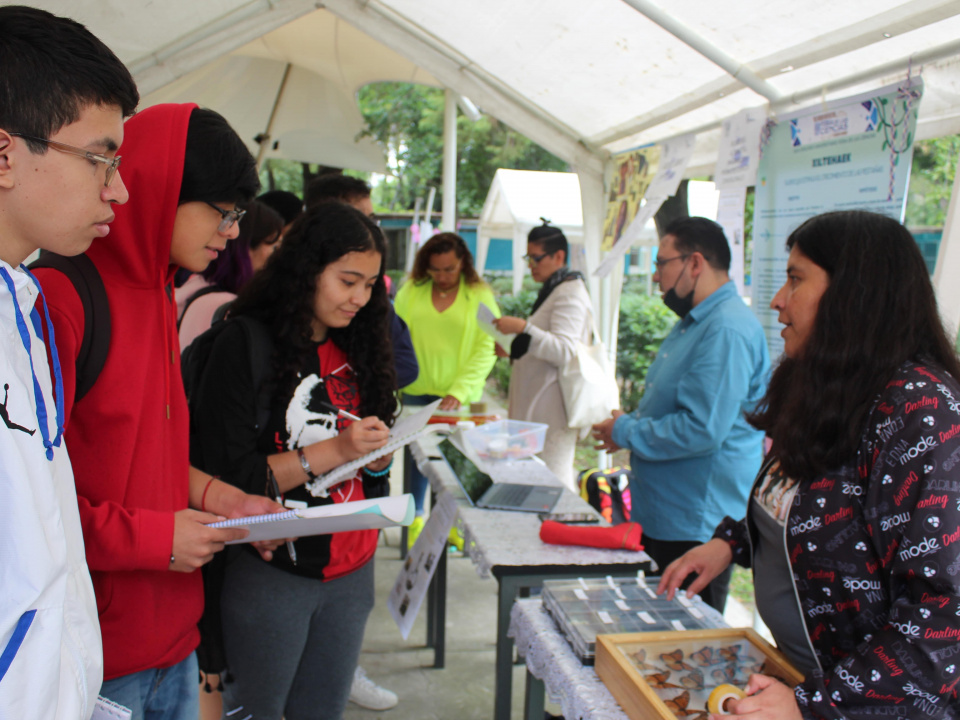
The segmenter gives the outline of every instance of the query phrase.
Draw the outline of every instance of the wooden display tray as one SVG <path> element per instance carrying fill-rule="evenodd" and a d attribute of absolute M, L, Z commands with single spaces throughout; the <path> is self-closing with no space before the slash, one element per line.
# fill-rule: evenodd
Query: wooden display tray
<path fill-rule="evenodd" d="M 750 673 L 759 670 L 758 664 L 762 662 L 762 672 L 782 680 L 792 687 L 805 679 L 782 654 L 750 628 L 725 628 L 719 629 L 597 635 L 595 668 L 598 675 L 631 720 L 673 720 L 677 719 L 698 720 L 707 718 L 706 697 L 712 688 L 724 682 L 744 687 Z"/>

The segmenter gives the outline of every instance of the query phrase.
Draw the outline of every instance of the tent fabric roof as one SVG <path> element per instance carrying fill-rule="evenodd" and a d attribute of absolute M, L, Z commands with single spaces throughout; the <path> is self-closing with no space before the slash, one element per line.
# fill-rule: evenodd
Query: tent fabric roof
<path fill-rule="evenodd" d="M 327 0 L 322 4 L 304 0 L 165 0 L 38 0 L 37 5 L 82 20 L 128 63 L 145 93 L 152 92 L 230 52 L 293 63 L 328 78 L 347 97 L 374 80 L 403 80 L 441 84 L 461 94 L 570 162 L 580 172 L 601 173 L 606 154 L 698 130 L 698 148 L 687 175 L 711 171 L 718 122 L 742 108 L 770 103 L 773 110 L 787 110 L 828 98 L 850 95 L 905 78 L 908 68 L 923 70 L 926 90 L 920 109 L 919 138 L 960 131 L 960 67 L 960 3 L 955 0 L 807 0 L 740 0 L 736 5 L 690 0 L 673 0 L 658 7 L 649 0 L 482 0 Z M 250 105 L 267 102 L 265 98 L 249 97 Z"/>

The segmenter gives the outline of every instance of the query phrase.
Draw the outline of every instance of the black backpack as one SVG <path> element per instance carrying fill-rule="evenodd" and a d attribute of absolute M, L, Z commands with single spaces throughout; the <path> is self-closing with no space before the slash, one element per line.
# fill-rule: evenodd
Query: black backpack
<path fill-rule="evenodd" d="M 72 283 L 82 304 L 84 316 L 84 331 L 76 362 L 76 377 L 75 402 L 79 401 L 94 385 L 105 364 L 109 349 L 111 334 L 111 314 L 104 284 L 95 264 L 84 254 L 71 257 L 46 252 L 28 266 L 30 270 L 45 268 L 57 270 L 66 276 Z"/>
<path fill-rule="evenodd" d="M 243 329 L 250 352 L 251 375 L 257 394 L 257 406 L 256 428 L 261 431 L 269 420 L 270 404 L 273 391 L 272 383 L 265 381 L 268 372 L 273 351 L 273 341 L 268 329 L 261 321 L 246 316 L 226 317 L 231 303 L 227 302 L 217 310 L 210 328 L 195 338 L 181 353 L 181 371 L 191 416 L 194 408 L 192 399 L 205 371 L 211 350 L 216 340 L 224 329 L 231 324 L 237 324 Z"/>

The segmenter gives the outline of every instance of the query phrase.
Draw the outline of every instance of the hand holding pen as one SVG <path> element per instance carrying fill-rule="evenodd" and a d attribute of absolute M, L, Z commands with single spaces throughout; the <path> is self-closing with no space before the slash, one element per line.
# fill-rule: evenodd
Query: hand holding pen
<path fill-rule="evenodd" d="M 374 451 L 387 443 L 389 436 L 389 428 L 376 416 L 361 418 L 324 401 L 323 407 L 353 422 L 342 430 L 337 437 L 338 445 L 345 462 L 352 460 Z"/>
<path fill-rule="evenodd" d="M 267 472 L 268 482 L 270 486 L 270 490 L 274 495 L 277 502 L 283 505 L 282 495 L 275 475 L 268 462 L 267 467 Z M 285 541 L 286 548 L 293 564 L 297 566 L 297 556 L 294 544 L 292 540 L 289 539 Z"/>

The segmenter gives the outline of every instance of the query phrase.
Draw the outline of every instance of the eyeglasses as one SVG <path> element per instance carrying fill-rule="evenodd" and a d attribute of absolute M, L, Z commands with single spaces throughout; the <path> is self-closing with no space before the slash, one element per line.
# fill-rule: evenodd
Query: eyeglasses
<path fill-rule="evenodd" d="M 462 262 L 458 261 L 455 266 L 439 269 L 431 267 L 426 267 L 426 272 L 432 277 L 439 275 L 447 275 L 458 274 L 462 268 Z"/>
<path fill-rule="evenodd" d="M 203 201 L 209 206 L 220 213 L 222 219 L 218 226 L 218 232 L 223 233 L 227 232 L 238 222 L 245 216 L 246 210 L 235 209 L 231 210 L 224 210 L 212 202 Z"/>
<path fill-rule="evenodd" d="M 82 157 L 93 163 L 98 163 L 106 165 L 104 186 L 110 186 L 122 160 L 120 156 L 109 158 L 104 155 L 90 152 L 84 149 L 48 139 L 41 138 L 17 132 L 11 132 L 8 134 L 28 140 L 43 143 L 50 147 L 63 153 Z"/>
<path fill-rule="evenodd" d="M 654 263 L 658 271 L 662 269 L 664 265 L 675 260 L 682 259 L 689 257 L 689 253 L 683 254 L 669 258 L 663 259 L 655 259 Z"/>
<path fill-rule="evenodd" d="M 523 258 L 528 264 L 534 265 L 538 264 L 546 257 L 553 254 L 548 252 L 538 255 L 524 255 Z"/>

